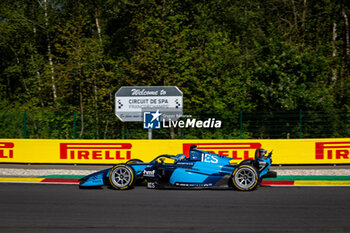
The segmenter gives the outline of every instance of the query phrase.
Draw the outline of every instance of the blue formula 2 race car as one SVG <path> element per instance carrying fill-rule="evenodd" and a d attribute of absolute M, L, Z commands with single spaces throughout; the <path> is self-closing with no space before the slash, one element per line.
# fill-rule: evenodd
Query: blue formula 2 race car
<path fill-rule="evenodd" d="M 257 149 L 255 153 L 255 159 L 247 159 L 238 164 L 231 163 L 232 158 L 196 149 L 196 145 L 191 145 L 188 158 L 183 154 L 175 155 L 161 155 L 157 157 L 149 163 L 145 163 L 137 159 L 130 160 L 126 163 L 118 164 L 111 168 L 100 171 L 87 176 L 80 179 L 80 188 L 108 185 L 117 190 L 125 190 L 134 187 L 134 185 L 147 183 L 148 188 L 168 189 L 172 188 L 183 189 L 235 189 L 245 191 L 249 191 L 257 188 L 262 179 L 268 177 L 276 177 L 276 172 L 269 171 L 272 161 L 271 159 L 272 151 L 268 155 L 266 150 L 262 149 Z"/>

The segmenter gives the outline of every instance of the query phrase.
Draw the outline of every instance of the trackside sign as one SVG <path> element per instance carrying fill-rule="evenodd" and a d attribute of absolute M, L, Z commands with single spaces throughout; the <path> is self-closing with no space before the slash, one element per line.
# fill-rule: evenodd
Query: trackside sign
<path fill-rule="evenodd" d="M 350 138 L 344 139 L 300 139 L 278 140 L 64 140 L 8 139 L 0 139 L 0 163 L 43 163 L 66 164 L 110 164 L 123 163 L 130 159 L 140 159 L 147 162 L 162 154 L 172 154 L 174 155 L 182 153 L 188 156 L 189 149 L 192 144 L 196 144 L 198 149 L 211 152 L 232 158 L 236 161 L 239 162 L 245 159 L 253 159 L 256 148 L 263 148 L 269 151 L 273 150 L 273 164 L 350 164 Z"/>
<path fill-rule="evenodd" d="M 348 160 L 350 156 L 350 141 L 347 141 L 343 142 L 316 142 L 315 145 L 315 154 L 316 152 L 315 158 L 318 160 Z"/>
<path fill-rule="evenodd" d="M 0 142 L 0 159 L 12 159 L 14 155 L 13 154 L 14 143 L 10 142 Z"/>
<path fill-rule="evenodd" d="M 183 114 L 183 93 L 175 86 L 122 86 L 115 94 L 115 115 L 122 121 L 143 121 L 143 112 L 153 112 L 161 109 L 164 117 L 168 115 L 173 117 L 168 117 L 174 119 Z"/>
<path fill-rule="evenodd" d="M 60 143 L 60 159 L 63 160 L 94 160 L 92 161 L 103 160 L 110 161 L 127 160 L 131 159 L 131 153 L 132 143 Z"/>

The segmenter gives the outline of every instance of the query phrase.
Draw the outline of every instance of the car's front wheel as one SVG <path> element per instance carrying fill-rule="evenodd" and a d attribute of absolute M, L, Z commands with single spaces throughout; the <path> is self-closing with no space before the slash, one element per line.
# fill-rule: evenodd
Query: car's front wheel
<path fill-rule="evenodd" d="M 135 182 L 136 178 L 135 172 L 133 168 L 130 166 L 126 164 L 118 164 L 112 168 L 109 174 L 109 180 L 112 187 L 116 189 L 121 190 L 132 188 Z"/>
<path fill-rule="evenodd" d="M 139 159 L 130 159 L 132 160 L 128 160 L 126 163 L 126 164 L 137 163 L 143 163 L 143 161 Z"/>
<path fill-rule="evenodd" d="M 238 190 L 245 191 L 249 191 L 254 189 L 258 186 L 259 176 L 257 171 L 253 166 L 249 165 L 241 165 L 233 172 L 232 179 L 233 184 Z"/>

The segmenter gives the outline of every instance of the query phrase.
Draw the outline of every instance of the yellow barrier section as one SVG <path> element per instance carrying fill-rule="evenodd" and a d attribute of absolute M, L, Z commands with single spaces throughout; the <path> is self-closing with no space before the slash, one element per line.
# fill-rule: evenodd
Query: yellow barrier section
<path fill-rule="evenodd" d="M 294 186 L 348 186 L 350 185 L 350 181 L 295 181 L 294 184 Z"/>
<path fill-rule="evenodd" d="M 45 179 L 43 178 L 35 178 L 19 177 L 21 178 L 17 177 L 18 178 L 14 177 L 0 177 L 0 182 L 7 182 L 5 183 L 11 182 L 28 183 L 26 182 L 35 183 L 39 183 L 43 180 Z"/>
<path fill-rule="evenodd" d="M 147 162 L 159 155 L 164 154 L 172 154 L 174 155 L 182 153 L 187 154 L 191 144 L 196 144 L 198 149 L 212 152 L 233 158 L 238 162 L 254 157 L 255 148 L 263 148 L 269 151 L 273 150 L 273 164 L 345 164 L 350 163 L 350 138 L 344 138 L 342 139 L 303 139 L 271 140 L 65 140 L 21 139 L 0 139 L 0 163 L 48 163 L 71 164 L 114 164 L 137 158 Z"/>

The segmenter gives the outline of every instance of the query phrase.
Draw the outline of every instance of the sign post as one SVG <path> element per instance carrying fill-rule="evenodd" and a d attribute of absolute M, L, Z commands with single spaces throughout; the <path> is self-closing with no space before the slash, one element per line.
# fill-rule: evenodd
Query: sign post
<path fill-rule="evenodd" d="M 152 129 L 150 129 L 152 128 L 148 129 L 148 139 L 151 140 L 152 138 Z"/>

